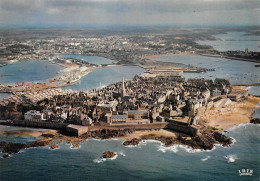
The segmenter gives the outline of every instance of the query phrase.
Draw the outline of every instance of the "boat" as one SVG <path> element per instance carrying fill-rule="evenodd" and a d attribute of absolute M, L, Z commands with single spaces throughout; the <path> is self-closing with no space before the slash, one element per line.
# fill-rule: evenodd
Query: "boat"
<path fill-rule="evenodd" d="M 258 65 L 253 65 L 256 67 L 260 67 L 260 64 L 256 64 Z"/>

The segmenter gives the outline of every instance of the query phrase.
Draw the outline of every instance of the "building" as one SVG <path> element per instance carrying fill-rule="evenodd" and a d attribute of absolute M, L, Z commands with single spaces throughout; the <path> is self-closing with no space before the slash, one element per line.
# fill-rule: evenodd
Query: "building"
<path fill-rule="evenodd" d="M 238 90 L 234 91 L 234 90 L 229 94 L 227 95 L 227 99 L 228 98 L 233 101 L 238 101 L 244 98 L 247 98 L 248 96 L 248 91 L 246 90 Z"/>
<path fill-rule="evenodd" d="M 126 115 L 112 115 L 110 118 L 110 124 L 119 124 L 126 123 L 128 118 L 128 116 Z"/>
<path fill-rule="evenodd" d="M 38 112 L 40 111 L 33 110 L 29 110 L 31 111 L 26 112 L 24 115 L 25 120 L 30 121 L 40 121 L 44 120 L 43 115 L 43 113 Z"/>
<path fill-rule="evenodd" d="M 216 89 L 212 91 L 212 97 L 220 96 L 221 95 L 221 91 L 217 89 Z"/>
<path fill-rule="evenodd" d="M 88 131 L 88 127 L 87 126 L 83 126 L 77 125 L 69 124 L 66 128 L 67 133 L 74 136 L 80 136 Z"/>
<path fill-rule="evenodd" d="M 126 96 L 126 92 L 125 88 L 124 79 L 122 81 L 122 88 L 121 97 L 125 97 Z"/>
<path fill-rule="evenodd" d="M 149 117 L 149 112 L 146 110 L 129 110 L 128 113 L 128 117 L 133 120 L 146 119 L 150 118 Z"/>
<path fill-rule="evenodd" d="M 112 115 L 110 118 L 110 125 L 120 124 L 122 125 L 126 124 L 124 125 L 128 125 L 145 124 L 149 124 L 150 122 L 147 116 L 148 116 L 148 111 L 144 112 L 146 111 L 139 111 L 135 113 L 130 113 L 131 118 L 129 118 L 129 115 Z"/>
<path fill-rule="evenodd" d="M 87 117 L 82 120 L 82 125 L 85 126 L 91 126 L 91 125 L 93 122 L 91 118 L 89 117 Z"/>
<path fill-rule="evenodd" d="M 156 117 L 156 121 L 159 122 L 165 122 L 165 118 L 164 117 L 159 115 L 159 116 Z"/>

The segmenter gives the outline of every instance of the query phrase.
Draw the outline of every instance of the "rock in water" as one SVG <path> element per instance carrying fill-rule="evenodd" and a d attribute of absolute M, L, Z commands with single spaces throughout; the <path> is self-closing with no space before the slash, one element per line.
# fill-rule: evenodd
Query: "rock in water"
<path fill-rule="evenodd" d="M 142 139 L 133 138 L 133 139 L 129 141 L 126 141 L 122 144 L 125 145 L 127 146 L 128 145 L 138 145 L 141 140 Z"/>
<path fill-rule="evenodd" d="M 254 118 L 250 120 L 250 123 L 256 124 L 260 124 L 260 118 Z"/>
<path fill-rule="evenodd" d="M 80 146 L 80 144 L 78 143 L 72 143 L 72 148 L 79 148 Z"/>
<path fill-rule="evenodd" d="M 112 158 L 116 156 L 117 155 L 113 152 L 107 151 L 105 153 L 104 151 L 102 158 Z"/>
<path fill-rule="evenodd" d="M 7 158 L 11 156 L 7 153 L 4 153 L 3 156 L 3 158 Z"/>
<path fill-rule="evenodd" d="M 54 145 L 51 145 L 50 149 L 51 148 L 52 149 L 56 149 L 60 147 L 56 144 L 52 144 Z"/>
<path fill-rule="evenodd" d="M 43 140 L 38 140 L 33 142 L 25 143 L 12 143 L 4 142 L 0 142 L 0 148 L 1 148 L 3 153 L 11 154 L 13 153 L 17 153 L 21 150 L 26 148 L 37 147 L 47 146 L 51 144 L 54 141 L 51 139 L 41 139 Z"/>

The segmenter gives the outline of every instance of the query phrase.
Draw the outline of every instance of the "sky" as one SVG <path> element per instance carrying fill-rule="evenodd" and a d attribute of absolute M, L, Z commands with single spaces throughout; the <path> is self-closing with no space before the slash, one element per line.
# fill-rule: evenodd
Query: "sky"
<path fill-rule="evenodd" d="M 81 26 L 120 25 L 149 25 L 147 26 L 160 25 L 182 26 L 193 25 L 206 26 L 229 25 L 260 25 L 260 0 L 0 0 L 0 26 L 46 26 L 50 27 L 55 26 Z"/>

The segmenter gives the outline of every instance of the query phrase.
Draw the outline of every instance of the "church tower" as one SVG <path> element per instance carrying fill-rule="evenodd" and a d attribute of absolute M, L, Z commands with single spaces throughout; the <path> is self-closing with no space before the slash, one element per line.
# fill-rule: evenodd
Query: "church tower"
<path fill-rule="evenodd" d="M 124 83 L 124 79 L 123 77 L 122 84 L 122 88 L 121 97 L 125 97 L 126 95 L 125 84 Z"/>

